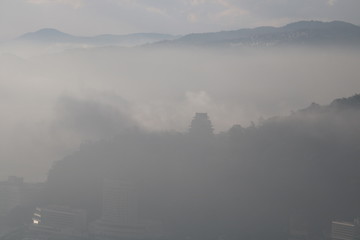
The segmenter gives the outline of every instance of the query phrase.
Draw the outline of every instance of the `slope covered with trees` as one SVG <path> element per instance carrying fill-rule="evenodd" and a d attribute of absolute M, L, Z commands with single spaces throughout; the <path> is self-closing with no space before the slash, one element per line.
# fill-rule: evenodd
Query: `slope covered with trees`
<path fill-rule="evenodd" d="M 253 239 L 282 239 L 287 236 L 289 219 L 300 218 L 309 226 L 307 230 L 314 236 L 321 236 L 330 226 L 330 219 L 351 219 L 360 215 L 360 195 L 358 190 L 360 185 L 360 95 L 355 95 L 349 98 L 338 99 L 326 106 L 313 104 L 288 116 L 271 118 L 246 128 L 236 125 L 226 132 L 213 135 L 210 120 L 204 117 L 207 126 L 201 129 L 209 129 L 209 134 L 198 136 L 193 128 L 201 123 L 192 124 L 190 133 L 178 133 L 146 132 L 134 129 L 125 131 L 114 138 L 87 144 L 73 154 L 55 164 L 49 173 L 44 203 L 52 203 L 87 208 L 90 221 L 100 217 L 102 179 L 112 175 L 121 176 L 132 180 L 137 184 L 140 197 L 140 218 L 162 221 L 169 232 L 179 237 L 189 236 L 215 238 L 222 235 L 228 238 L 249 237 Z"/>

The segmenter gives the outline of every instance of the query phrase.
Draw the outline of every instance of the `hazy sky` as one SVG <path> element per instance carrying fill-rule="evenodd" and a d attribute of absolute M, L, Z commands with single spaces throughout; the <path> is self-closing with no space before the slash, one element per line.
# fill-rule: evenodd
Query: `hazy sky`
<path fill-rule="evenodd" d="M 343 20 L 359 25 L 360 17 L 358 13 L 360 6 L 360 0 L 0 0 L 0 40 L 5 40 L 13 38 L 23 33 L 49 27 L 73 34 L 82 35 L 94 35 L 104 33 L 111 33 L 120 34 L 138 32 L 158 32 L 176 34 L 182 34 L 192 32 L 198 32 L 215 31 L 265 25 L 279 26 L 297 20 Z"/>

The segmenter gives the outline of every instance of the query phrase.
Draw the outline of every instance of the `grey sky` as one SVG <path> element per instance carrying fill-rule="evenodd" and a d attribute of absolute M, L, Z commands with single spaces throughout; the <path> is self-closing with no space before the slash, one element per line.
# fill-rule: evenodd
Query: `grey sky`
<path fill-rule="evenodd" d="M 72 34 L 83 35 L 94 35 L 104 33 L 120 34 L 138 32 L 159 32 L 175 34 L 224 30 L 265 25 L 279 26 L 297 20 L 343 20 L 359 25 L 360 19 L 358 12 L 360 8 L 360 1 L 356 0 L 0 0 L 0 40 L 5 40 L 13 38 L 25 32 L 34 31 L 47 27 L 55 28 Z"/>

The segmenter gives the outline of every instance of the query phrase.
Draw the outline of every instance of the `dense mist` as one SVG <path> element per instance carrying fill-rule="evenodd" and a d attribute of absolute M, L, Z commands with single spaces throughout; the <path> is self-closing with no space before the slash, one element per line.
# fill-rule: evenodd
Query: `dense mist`
<path fill-rule="evenodd" d="M 219 134 L 213 134 L 210 121 L 200 119 L 199 113 L 195 115 L 188 133 L 149 132 L 136 129 L 128 130 L 106 140 L 85 144 L 77 151 L 62 160 L 55 163 L 49 173 L 48 185 L 42 199 L 46 203 L 52 203 L 87 209 L 90 222 L 101 217 L 102 191 L 102 181 L 109 176 L 117 176 L 134 182 L 139 195 L 139 214 L 141 218 L 161 222 L 171 234 L 172 238 L 205 238 L 214 239 L 220 236 L 229 239 L 245 238 L 262 239 L 287 239 L 291 219 L 310 225 L 306 228 L 310 238 L 320 238 L 328 236 L 330 229 L 329 222 L 333 219 L 352 219 L 360 214 L 359 202 L 360 196 L 356 190 L 360 181 L 358 173 L 359 164 L 358 159 L 359 153 L 358 144 L 360 137 L 358 123 L 360 119 L 360 96 L 356 95 L 350 98 L 334 100 L 330 105 L 322 106 L 315 104 L 285 117 L 276 117 L 261 121 L 257 126 L 243 127 L 235 124 L 229 131 Z"/>
<path fill-rule="evenodd" d="M 0 0 L 0 240 L 360 240 L 360 29 L 359 0 L 157 0 Z"/>
<path fill-rule="evenodd" d="M 261 49 L 233 48 L 163 47 L 157 45 L 133 48 L 109 47 L 82 49 L 70 49 L 63 52 L 19 57 L 9 50 L 3 49 L 0 57 L 1 73 L 1 107 L 3 114 L 1 120 L 1 165 L 0 175 L 3 179 L 10 175 L 20 175 L 32 181 L 45 180 L 48 170 L 54 161 L 59 160 L 76 150 L 84 142 L 106 139 L 132 128 L 160 132 L 167 131 L 185 133 L 195 112 L 208 112 L 216 133 L 229 130 L 234 123 L 245 126 L 273 116 L 285 116 L 312 103 L 326 104 L 339 97 L 350 96 L 356 93 L 360 86 L 358 65 L 360 53 L 358 49 L 340 48 L 267 48 Z"/>
<path fill-rule="evenodd" d="M 25 34 L 14 40 L 0 44 L 0 105 L 2 113 L 0 128 L 0 240 L 36 239 L 59 240 L 67 239 L 86 240 L 194 240 L 199 239 L 222 240 L 255 239 L 294 240 L 355 240 L 336 237 L 360 232 L 359 156 L 360 127 L 360 68 L 360 27 L 344 22 L 299 21 L 282 27 L 264 27 L 209 33 L 196 33 L 183 36 L 150 33 L 85 37 L 68 34 L 49 28 Z"/>

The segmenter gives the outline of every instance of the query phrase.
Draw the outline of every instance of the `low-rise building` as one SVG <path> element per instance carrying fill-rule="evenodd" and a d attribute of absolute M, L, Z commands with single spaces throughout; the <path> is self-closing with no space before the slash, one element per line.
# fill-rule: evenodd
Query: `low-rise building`
<path fill-rule="evenodd" d="M 162 239 L 164 234 L 161 227 L 161 224 L 157 223 L 151 223 L 138 219 L 138 199 L 136 187 L 131 182 L 124 179 L 120 180 L 121 179 L 105 179 L 103 186 L 102 217 L 90 225 L 89 233 L 95 240 L 143 240 Z"/>
<path fill-rule="evenodd" d="M 359 240 L 360 238 L 360 220 L 356 218 L 353 222 L 337 221 L 332 221 L 331 235 L 331 239 L 334 240 Z"/>
<path fill-rule="evenodd" d="M 86 211 L 78 209 L 73 209 L 68 207 L 60 206 L 48 206 L 46 207 L 40 207 L 35 210 L 33 217 L 33 224 L 29 228 L 29 236 L 36 236 L 40 237 L 47 236 L 83 236 L 86 232 L 87 228 L 86 223 Z"/>

